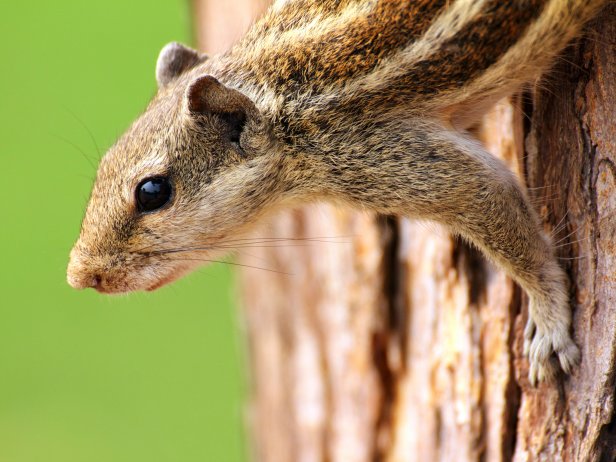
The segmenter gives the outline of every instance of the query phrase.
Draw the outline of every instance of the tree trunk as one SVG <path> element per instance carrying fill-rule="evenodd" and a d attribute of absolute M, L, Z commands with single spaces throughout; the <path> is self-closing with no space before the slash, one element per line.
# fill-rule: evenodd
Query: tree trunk
<path fill-rule="evenodd" d="M 501 102 L 476 130 L 491 152 L 505 160 L 526 186 L 558 248 L 558 253 L 571 278 L 575 339 L 583 352 L 582 364 L 570 378 L 533 389 L 526 380 L 528 365 L 522 354 L 522 332 L 527 314 L 527 299 L 515 284 L 468 245 L 447 235 L 437 225 L 344 210 L 327 205 L 312 205 L 280 214 L 261 229 L 260 236 L 287 240 L 249 250 L 250 255 L 240 253 L 240 263 L 271 268 L 288 274 L 245 268 L 239 274 L 250 370 L 249 422 L 253 460 L 266 462 L 463 461 L 521 461 L 532 460 L 601 461 L 616 460 L 616 425 L 614 405 L 616 338 L 616 190 L 616 6 L 612 5 L 592 24 L 586 38 L 569 47 L 549 77 L 538 86 L 541 90 Z M 224 23 L 228 37 L 236 38 L 266 2 L 248 1 Z M 200 31 L 220 22 L 227 2 L 197 0 Z M 201 48 L 217 51 L 230 44 L 202 33 Z"/>

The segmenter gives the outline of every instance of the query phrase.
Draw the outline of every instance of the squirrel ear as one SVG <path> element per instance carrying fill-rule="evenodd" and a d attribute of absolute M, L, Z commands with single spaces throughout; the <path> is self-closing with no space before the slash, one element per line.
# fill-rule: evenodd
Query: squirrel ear
<path fill-rule="evenodd" d="M 201 55 L 196 51 L 181 44 L 176 42 L 172 42 L 163 47 L 159 55 L 156 66 L 156 77 L 159 88 L 162 88 L 182 73 L 198 63 L 207 59 L 207 55 Z"/>
<path fill-rule="evenodd" d="M 186 107 L 191 115 L 207 114 L 215 116 L 222 120 L 228 127 L 228 134 L 231 141 L 239 142 L 239 137 L 247 120 L 258 115 L 258 110 L 252 101 L 240 92 L 226 86 L 210 75 L 205 75 L 194 80 L 188 87 L 186 91 Z"/>
<path fill-rule="evenodd" d="M 188 111 L 192 114 L 209 114 L 221 116 L 231 114 L 244 114 L 244 117 L 254 114 L 257 109 L 251 100 L 240 92 L 230 88 L 221 83 L 211 75 L 207 75 L 196 78 L 189 86 L 186 92 L 186 100 Z"/>

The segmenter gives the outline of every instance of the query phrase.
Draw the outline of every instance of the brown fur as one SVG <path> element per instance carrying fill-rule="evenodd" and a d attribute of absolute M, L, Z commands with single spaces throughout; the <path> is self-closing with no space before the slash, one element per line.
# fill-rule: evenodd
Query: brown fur
<path fill-rule="evenodd" d="M 67 277 L 74 287 L 93 287 L 104 293 L 158 288 L 226 250 L 268 212 L 285 204 L 325 199 L 382 212 L 436 220 L 472 242 L 513 277 L 530 296 L 530 319 L 525 334 L 531 382 L 551 376 L 555 371 L 550 359 L 553 353 L 568 373 L 580 355 L 570 336 L 570 314 L 565 274 L 556 262 L 553 251 L 526 196 L 511 173 L 463 131 L 498 98 L 537 78 L 607 0 L 431 0 L 331 1 L 298 0 L 277 3 L 231 52 L 208 59 L 176 44 L 165 47 L 156 66 L 160 90 L 148 108 L 102 160 L 78 241 L 72 252 Z M 170 203 L 154 213 L 140 213 L 135 204 L 135 187 L 142 179 L 161 174 L 171 179 L 174 193 Z"/>
<path fill-rule="evenodd" d="M 394 53 L 401 47 L 420 36 L 430 24 L 432 18 L 446 6 L 446 0 L 394 0 L 375 4 L 373 8 L 357 15 L 350 16 L 350 21 L 341 21 L 323 34 L 306 34 L 298 39 L 294 39 L 286 48 L 283 54 L 279 48 L 266 48 L 248 60 L 234 58 L 237 54 L 242 55 L 244 49 L 252 46 L 260 40 L 260 36 L 248 38 L 231 52 L 231 59 L 249 73 L 255 73 L 254 78 L 265 75 L 275 76 L 274 84 L 279 91 L 320 91 L 324 85 L 334 83 L 340 85 L 347 79 L 370 71 L 382 60 Z M 297 30 L 284 20 L 277 28 L 283 34 L 287 31 L 293 33 Z M 339 16 L 344 9 L 326 10 L 321 9 L 317 11 Z M 288 12 L 294 17 L 297 7 L 294 3 Z M 378 47 L 373 43 L 378 36 Z M 353 43 L 354 47 L 349 47 L 349 43 Z M 386 23 L 381 18 L 388 18 Z"/>

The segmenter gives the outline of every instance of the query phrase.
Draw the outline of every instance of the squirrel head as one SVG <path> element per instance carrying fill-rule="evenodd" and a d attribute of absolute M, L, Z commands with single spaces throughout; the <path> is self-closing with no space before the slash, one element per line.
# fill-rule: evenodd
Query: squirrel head
<path fill-rule="evenodd" d="M 276 149 L 270 126 L 251 99 L 208 74 L 208 58 L 175 42 L 163 48 L 157 61 L 156 74 L 159 90 L 146 110 L 101 160 L 78 240 L 71 252 L 67 273 L 68 283 L 76 288 L 92 287 L 101 292 L 114 293 L 154 289 L 174 280 L 208 260 L 220 255 L 230 247 L 229 238 L 243 234 L 276 195 L 277 181 Z"/>

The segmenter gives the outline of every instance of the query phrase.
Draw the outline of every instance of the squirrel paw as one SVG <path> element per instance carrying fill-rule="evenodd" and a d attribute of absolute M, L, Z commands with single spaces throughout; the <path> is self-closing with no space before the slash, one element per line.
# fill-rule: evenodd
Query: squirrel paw
<path fill-rule="evenodd" d="M 568 374 L 579 363 L 580 353 L 578 348 L 570 337 L 568 327 L 565 323 L 550 329 L 542 329 L 538 328 L 534 320 L 529 318 L 524 331 L 524 354 L 528 357 L 530 365 L 529 372 L 529 380 L 532 386 L 536 386 L 538 382 L 553 380 L 556 374 L 558 369 L 556 358 L 561 369 Z"/>

